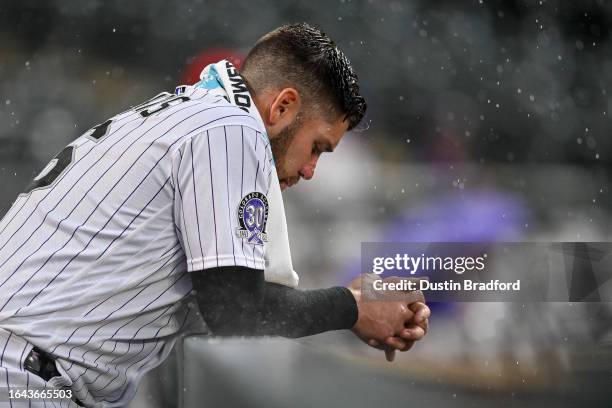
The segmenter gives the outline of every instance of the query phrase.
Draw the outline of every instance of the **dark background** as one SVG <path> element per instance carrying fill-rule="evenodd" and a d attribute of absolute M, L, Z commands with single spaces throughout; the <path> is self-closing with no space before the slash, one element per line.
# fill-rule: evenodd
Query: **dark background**
<path fill-rule="evenodd" d="M 31 142 L 24 137 L 35 126 L 32 120 L 50 108 L 69 110 L 76 128 L 66 138 L 74 136 L 137 98 L 182 82 L 188 65 L 200 55 L 221 48 L 245 54 L 256 38 L 283 22 L 306 21 L 316 24 L 333 37 L 354 63 L 370 106 L 367 124 L 376 136 L 371 142 L 378 149 L 393 149 L 395 160 L 428 161 L 460 161 L 538 163 L 577 163 L 592 167 L 610 165 L 609 89 L 612 79 L 612 53 L 609 30 L 612 7 L 602 1 L 437 1 L 343 1 L 327 2 L 305 1 L 288 2 L 274 1 L 228 2 L 192 1 L 171 2 L 77 1 L 8 1 L 0 5 L 0 31 L 3 55 L 0 67 L 2 103 L 0 136 L 3 156 L 28 155 Z M 85 95 L 92 101 L 82 104 Z"/>

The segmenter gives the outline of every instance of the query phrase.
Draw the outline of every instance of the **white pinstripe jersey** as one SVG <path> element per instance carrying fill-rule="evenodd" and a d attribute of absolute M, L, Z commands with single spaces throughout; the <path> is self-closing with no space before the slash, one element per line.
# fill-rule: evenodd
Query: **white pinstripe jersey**
<path fill-rule="evenodd" d="M 243 198 L 253 192 L 268 194 L 271 177 L 277 177 L 268 140 L 258 121 L 243 110 L 204 89 L 190 87 L 180 96 L 164 93 L 95 127 L 70 144 L 37 176 L 31 190 L 19 196 L 0 224 L 0 327 L 11 331 L 56 356 L 60 369 L 70 377 L 76 397 L 87 405 L 120 406 L 133 397 L 140 375 L 162 362 L 173 346 L 177 333 L 197 321 L 196 314 L 187 304 L 192 287 L 188 272 L 219 266 L 240 265 L 264 270 L 264 245 L 253 244 L 236 233 L 241 227 L 237 212 Z"/>

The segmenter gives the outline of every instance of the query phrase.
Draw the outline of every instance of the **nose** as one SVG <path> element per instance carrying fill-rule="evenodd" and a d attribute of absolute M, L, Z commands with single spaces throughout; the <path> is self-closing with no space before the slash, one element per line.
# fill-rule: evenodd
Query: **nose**
<path fill-rule="evenodd" d="M 306 180 L 309 180 L 313 178 L 315 171 L 316 165 L 318 160 L 318 156 L 316 156 L 309 162 L 303 166 L 299 173 L 302 178 Z"/>

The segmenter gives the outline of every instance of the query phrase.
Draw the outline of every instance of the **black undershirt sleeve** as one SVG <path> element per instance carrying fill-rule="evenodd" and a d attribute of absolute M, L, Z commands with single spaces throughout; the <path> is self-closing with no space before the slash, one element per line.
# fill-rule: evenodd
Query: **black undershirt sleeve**
<path fill-rule="evenodd" d="M 230 266 L 196 271 L 191 274 L 197 301 L 204 320 L 215 335 L 226 336 L 234 335 L 253 336 L 280 336 L 293 338 L 307 336 L 331 330 L 349 329 L 353 327 L 358 317 L 357 305 L 351 291 L 344 287 L 337 287 L 313 290 L 299 290 L 265 281 L 263 271 L 239 266 Z"/>

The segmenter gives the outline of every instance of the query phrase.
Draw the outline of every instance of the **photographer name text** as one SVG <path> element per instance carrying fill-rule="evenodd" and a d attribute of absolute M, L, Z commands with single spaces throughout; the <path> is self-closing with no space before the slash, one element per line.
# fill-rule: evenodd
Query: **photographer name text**
<path fill-rule="evenodd" d="M 377 279 L 372 282 L 373 289 L 377 291 L 413 291 L 417 290 L 426 291 L 520 291 L 520 279 L 512 282 L 502 282 L 498 280 L 492 280 L 484 282 L 474 281 L 467 279 L 460 281 L 449 280 L 434 282 L 426 280 L 402 279 L 398 281 L 385 281 L 381 279 Z"/>

